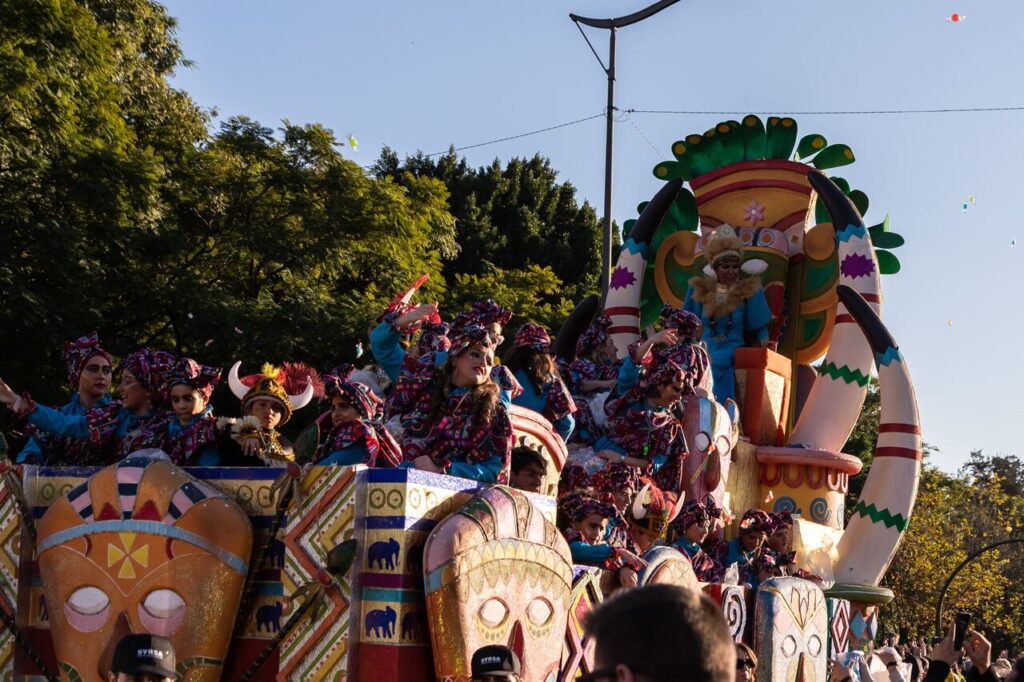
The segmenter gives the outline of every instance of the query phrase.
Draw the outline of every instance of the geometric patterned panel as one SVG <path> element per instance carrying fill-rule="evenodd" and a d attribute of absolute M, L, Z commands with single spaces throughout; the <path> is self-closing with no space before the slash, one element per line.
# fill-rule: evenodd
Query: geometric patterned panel
<path fill-rule="evenodd" d="M 317 574 L 326 567 L 327 553 L 340 543 L 353 537 L 354 533 L 357 467 L 313 467 L 303 479 L 301 500 L 290 508 L 289 522 L 284 537 L 285 575 L 283 579 L 286 595 L 292 595 L 295 590 L 316 580 Z M 320 610 L 316 619 L 306 616 L 282 643 L 280 649 L 279 680 L 342 679 L 347 669 L 348 641 L 351 595 L 351 573 L 337 578 L 331 587 L 320 598 Z M 300 605 L 292 603 L 291 609 Z"/>
<path fill-rule="evenodd" d="M 18 570 L 20 551 L 20 516 L 13 497 L 0 478 L 0 608 L 9 616 L 14 616 L 17 602 L 18 578 Z M 13 635 L 4 627 L 0 633 L 0 679 L 8 680 L 13 678 L 14 668 L 14 651 L 15 645 Z"/>
<path fill-rule="evenodd" d="M 829 656 L 831 660 L 850 649 L 850 602 L 846 600 L 828 598 L 829 632 Z"/>
<path fill-rule="evenodd" d="M 576 566 L 574 570 L 574 583 L 570 598 L 569 617 L 567 623 L 561 675 L 561 680 L 574 680 L 578 674 L 586 674 L 594 670 L 594 644 L 584 636 L 585 618 L 602 602 L 602 593 L 599 583 L 599 569 Z"/>

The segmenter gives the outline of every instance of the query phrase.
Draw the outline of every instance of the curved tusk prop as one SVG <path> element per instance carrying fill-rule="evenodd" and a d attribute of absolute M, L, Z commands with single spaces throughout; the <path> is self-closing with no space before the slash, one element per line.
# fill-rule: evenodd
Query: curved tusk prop
<path fill-rule="evenodd" d="M 314 396 L 314 388 L 312 382 L 311 377 L 307 376 L 307 383 L 305 388 L 301 394 L 294 396 L 289 395 L 289 400 L 292 406 L 293 411 L 303 408 L 311 401 Z"/>
<path fill-rule="evenodd" d="M 632 505 L 632 515 L 634 519 L 639 520 L 644 519 L 647 514 L 647 506 L 643 503 L 650 500 L 651 483 L 646 483 L 641 489 L 634 498 Z"/>
<path fill-rule="evenodd" d="M 569 362 L 575 360 L 575 349 L 579 338 L 589 326 L 600 308 L 600 300 L 598 296 L 593 294 L 580 301 L 563 323 L 555 339 L 551 345 L 551 354 L 558 358 L 562 358 Z"/>
<path fill-rule="evenodd" d="M 640 310 L 640 300 L 650 243 L 682 188 L 683 181 L 677 178 L 669 182 L 657 192 L 641 213 L 623 246 L 611 276 L 611 282 L 605 299 L 604 312 L 613 321 L 608 334 L 615 340 L 619 358 L 624 358 L 628 351 L 628 346 L 639 338 Z"/>
<path fill-rule="evenodd" d="M 238 372 L 242 361 L 236 361 L 229 370 L 228 379 L 229 386 L 233 394 L 241 401 L 249 391 L 249 387 L 242 383 L 239 377 Z"/>
<path fill-rule="evenodd" d="M 875 449 L 872 467 L 850 521 L 838 545 L 838 558 L 834 570 L 836 583 L 858 585 L 877 586 L 884 575 L 906 530 L 916 497 L 920 474 L 921 434 L 917 403 L 908 369 L 891 335 L 867 302 L 849 287 L 839 286 L 838 292 L 840 299 L 862 330 L 874 354 L 880 378 L 881 412 L 878 441 Z"/>
<path fill-rule="evenodd" d="M 828 352 L 822 364 L 822 371 L 813 385 L 789 440 L 789 444 L 799 444 L 838 453 L 848 438 L 859 416 L 866 394 L 872 366 L 872 351 L 845 306 L 841 301 L 838 305 L 834 331 Z M 808 172 L 808 180 L 827 208 L 835 230 L 840 268 L 840 283 L 859 293 L 880 316 L 881 312 L 880 282 L 878 266 L 870 239 L 862 219 L 854 205 L 832 181 L 818 171 Z"/>

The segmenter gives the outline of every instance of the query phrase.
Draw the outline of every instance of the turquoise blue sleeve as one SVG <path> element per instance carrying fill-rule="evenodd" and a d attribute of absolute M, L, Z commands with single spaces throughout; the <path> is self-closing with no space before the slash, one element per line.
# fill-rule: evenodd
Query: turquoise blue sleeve
<path fill-rule="evenodd" d="M 331 453 L 317 464 L 326 465 L 332 464 L 341 465 L 349 465 L 362 464 L 366 461 L 367 449 L 365 445 L 365 441 L 361 440 Z"/>
<path fill-rule="evenodd" d="M 577 564 L 603 567 L 605 562 L 612 554 L 614 550 L 611 545 L 603 544 L 591 545 L 578 540 L 569 543 L 573 563 Z"/>
<path fill-rule="evenodd" d="M 196 461 L 198 466 L 211 467 L 220 465 L 220 455 L 215 444 L 211 443 L 206 443 L 199 451 L 198 456 Z"/>
<path fill-rule="evenodd" d="M 763 290 L 759 288 L 745 303 L 746 307 L 745 324 L 746 331 L 753 333 L 760 344 L 764 342 L 770 337 L 768 328 L 772 320 L 772 315 Z"/>
<path fill-rule="evenodd" d="M 401 335 L 390 322 L 382 322 L 370 332 L 370 340 L 371 351 L 377 364 L 382 368 L 393 384 L 397 382 L 405 356 L 405 352 L 400 343 Z"/>
<path fill-rule="evenodd" d="M 37 439 L 34 436 L 29 438 L 22 450 L 19 453 L 16 459 L 17 463 L 24 463 L 30 460 L 41 465 L 45 464 L 45 459 L 43 455 L 41 447 Z"/>
<path fill-rule="evenodd" d="M 633 360 L 633 359 L 628 353 L 622 362 L 619 370 L 616 391 L 616 395 L 622 396 L 637 384 L 639 380 L 640 368 Z"/>
<path fill-rule="evenodd" d="M 575 420 L 571 413 L 554 423 L 554 429 L 561 437 L 563 441 L 567 441 L 571 434 L 575 426 Z"/>
<path fill-rule="evenodd" d="M 703 319 L 703 306 L 692 297 L 691 290 L 688 289 L 686 297 L 682 308 L 684 311 L 692 313 Z"/>
<path fill-rule="evenodd" d="M 660 468 L 668 461 L 669 457 L 663 454 L 661 455 L 657 455 L 651 458 L 652 464 L 652 474 L 657 473 Z"/>
<path fill-rule="evenodd" d="M 447 473 L 450 475 L 468 479 L 475 480 L 486 483 L 496 483 L 499 475 L 504 467 L 504 458 L 501 456 L 494 456 L 479 463 L 473 464 L 466 462 L 452 462 Z"/>
<path fill-rule="evenodd" d="M 58 437 L 67 437 L 79 439 L 87 439 L 89 435 L 86 416 L 82 415 L 66 415 L 52 408 L 37 403 L 35 410 L 27 416 L 27 421 L 46 433 Z"/>

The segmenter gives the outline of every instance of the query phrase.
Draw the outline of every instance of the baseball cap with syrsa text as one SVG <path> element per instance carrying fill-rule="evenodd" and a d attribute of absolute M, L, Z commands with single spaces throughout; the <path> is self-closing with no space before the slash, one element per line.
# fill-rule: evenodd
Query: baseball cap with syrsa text
<path fill-rule="evenodd" d="M 176 659 L 173 647 L 167 638 L 149 634 L 133 634 L 125 637 L 117 644 L 113 659 L 112 672 L 116 673 L 135 674 L 150 673 L 166 678 L 175 678 Z"/>

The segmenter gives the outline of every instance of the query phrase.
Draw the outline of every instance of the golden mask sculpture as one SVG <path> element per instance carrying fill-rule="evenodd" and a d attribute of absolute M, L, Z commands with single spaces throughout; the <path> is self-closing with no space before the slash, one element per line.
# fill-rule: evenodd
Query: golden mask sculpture
<path fill-rule="evenodd" d="M 52 505 L 39 521 L 37 552 L 58 664 L 63 679 L 105 680 L 116 642 L 126 634 L 148 632 L 169 637 L 177 652 L 179 679 L 188 682 L 219 680 L 248 567 L 252 541 L 252 527 L 245 513 L 231 500 L 163 458 L 158 450 L 152 457 L 137 454 L 100 471 Z"/>
<path fill-rule="evenodd" d="M 572 577 L 572 563 L 568 545 L 550 521 L 544 518 L 523 493 L 501 485 L 484 490 L 434 528 L 424 546 L 424 566 L 427 606 L 437 679 L 447 682 L 469 682 L 471 654 L 484 645 L 503 644 L 513 650 L 521 659 L 523 682 L 553 682 L 557 679 L 566 626 Z"/>

